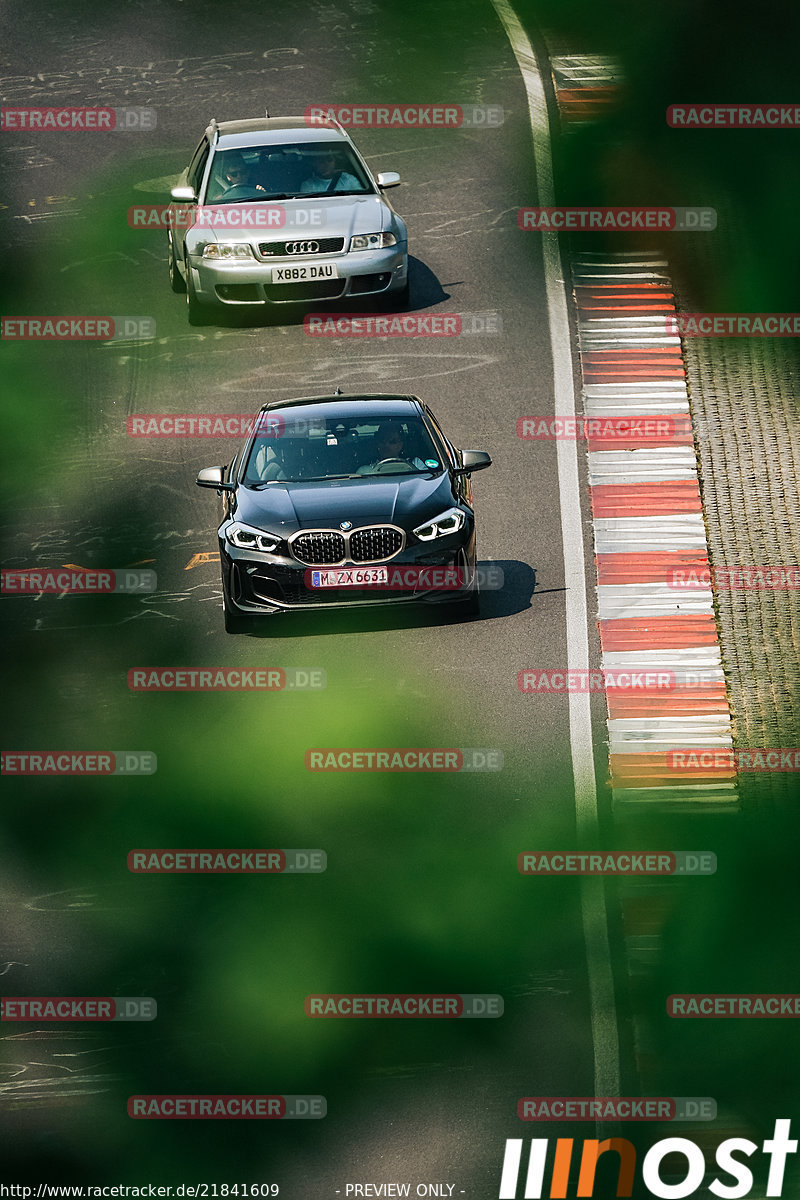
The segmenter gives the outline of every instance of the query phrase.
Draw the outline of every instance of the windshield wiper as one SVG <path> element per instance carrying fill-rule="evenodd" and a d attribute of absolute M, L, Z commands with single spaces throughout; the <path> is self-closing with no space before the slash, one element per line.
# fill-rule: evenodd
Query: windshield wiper
<path fill-rule="evenodd" d="M 328 475 L 313 477 L 306 477 L 296 482 L 312 482 L 347 479 L 357 477 L 350 474 L 338 474 L 336 475 Z"/>
<path fill-rule="evenodd" d="M 261 201 L 265 202 L 275 200 L 283 200 L 291 198 L 296 198 L 286 193 L 277 193 L 271 194 L 258 191 L 257 195 L 245 198 L 241 198 L 225 200 L 222 197 L 216 201 L 210 202 L 214 205 L 230 205 L 252 203 Z M 251 190 L 256 191 L 256 189 Z"/>
<path fill-rule="evenodd" d="M 367 195 L 372 194 L 363 190 L 344 190 L 309 192 L 299 193 L 296 198 L 305 198 L 310 197 L 317 198 L 325 196 L 338 197 L 360 195 Z"/>

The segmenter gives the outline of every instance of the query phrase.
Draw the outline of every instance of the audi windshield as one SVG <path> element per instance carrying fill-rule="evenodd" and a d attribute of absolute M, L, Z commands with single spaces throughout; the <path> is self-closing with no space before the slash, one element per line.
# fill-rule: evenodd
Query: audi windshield
<path fill-rule="evenodd" d="M 268 144 L 221 150 L 215 154 L 205 196 L 205 203 L 218 205 L 263 199 L 281 199 L 329 195 L 355 195 L 374 194 L 374 188 L 358 158 L 346 143 L 338 141 L 303 142 L 288 144 Z"/>

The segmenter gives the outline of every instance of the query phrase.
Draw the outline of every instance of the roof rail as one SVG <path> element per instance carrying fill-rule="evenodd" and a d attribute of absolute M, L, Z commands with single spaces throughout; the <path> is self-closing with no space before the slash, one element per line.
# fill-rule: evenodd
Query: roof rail
<path fill-rule="evenodd" d="M 328 125 L 332 125 L 344 133 L 346 132 L 340 121 L 336 117 L 329 114 L 325 114 L 318 117 L 312 117 L 310 121 L 311 124 Z"/>

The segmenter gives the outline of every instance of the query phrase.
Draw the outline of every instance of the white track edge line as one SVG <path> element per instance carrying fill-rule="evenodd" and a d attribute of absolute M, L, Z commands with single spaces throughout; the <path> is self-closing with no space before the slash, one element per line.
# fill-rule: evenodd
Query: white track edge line
<path fill-rule="evenodd" d="M 593 1043 L 595 1095 L 616 1096 L 620 1089 L 619 1042 L 605 896 L 602 878 L 581 880 L 581 908 L 587 961 Z M 579 669 L 589 667 L 588 618 L 578 471 L 577 444 L 561 440 L 556 442 L 566 589 L 567 662 Z M 491 0 L 508 38 L 525 84 L 533 144 L 539 205 L 549 206 L 555 203 L 547 105 L 539 65 L 527 35 L 507 0 Z M 562 274 L 557 233 L 541 233 L 553 367 L 556 416 L 575 417 L 575 399 L 566 286 Z M 570 736 L 578 834 L 594 836 L 598 827 L 597 799 L 589 695 L 572 693 L 568 696 Z"/>

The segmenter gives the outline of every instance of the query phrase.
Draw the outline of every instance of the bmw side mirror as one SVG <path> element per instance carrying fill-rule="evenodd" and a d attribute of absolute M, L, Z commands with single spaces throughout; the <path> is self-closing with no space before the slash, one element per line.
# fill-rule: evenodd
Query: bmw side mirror
<path fill-rule="evenodd" d="M 490 455 L 485 452 L 473 450 L 465 450 L 461 452 L 462 462 L 462 466 L 455 469 L 453 474 L 458 475 L 470 474 L 471 472 L 484 469 L 492 465 L 492 461 Z"/>
<path fill-rule="evenodd" d="M 224 482 L 224 474 L 225 468 L 221 466 L 216 466 L 207 468 L 201 469 L 197 476 L 196 483 L 198 486 L 220 490 L 226 490 L 231 491 L 235 490 L 235 485 Z"/>
<path fill-rule="evenodd" d="M 197 198 L 192 187 L 185 186 L 176 186 L 171 189 L 170 194 L 174 200 L 184 202 L 195 202 Z"/>
<path fill-rule="evenodd" d="M 376 177 L 377 186 L 382 189 L 396 186 L 401 182 L 399 173 L 395 172 L 381 172 Z"/>

